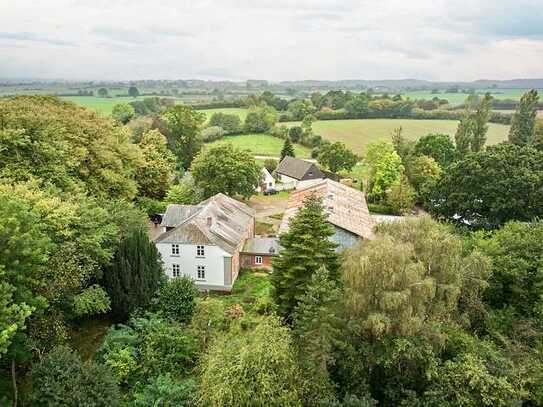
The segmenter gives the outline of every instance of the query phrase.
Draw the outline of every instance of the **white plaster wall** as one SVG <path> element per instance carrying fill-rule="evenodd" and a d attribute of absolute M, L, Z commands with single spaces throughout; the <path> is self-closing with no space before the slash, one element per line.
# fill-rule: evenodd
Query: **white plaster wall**
<path fill-rule="evenodd" d="M 217 246 L 212 246 L 204 245 L 205 257 L 199 257 L 196 255 L 197 251 L 197 245 L 179 244 L 179 255 L 172 255 L 171 243 L 157 243 L 156 245 L 164 264 L 164 271 L 168 277 L 172 277 L 172 264 L 179 264 L 181 273 L 190 277 L 194 280 L 196 284 L 224 286 L 224 257 L 230 257 L 232 256 Z M 197 265 L 205 265 L 206 280 L 197 280 Z"/>
<path fill-rule="evenodd" d="M 298 181 L 294 178 L 281 174 L 279 174 L 279 178 L 280 182 L 285 183 L 294 183 L 294 185 L 296 185 Z"/>

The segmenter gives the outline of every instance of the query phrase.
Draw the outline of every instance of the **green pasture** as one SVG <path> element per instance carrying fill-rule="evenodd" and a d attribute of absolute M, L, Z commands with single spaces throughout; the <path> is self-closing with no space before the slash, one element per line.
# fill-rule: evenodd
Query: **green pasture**
<path fill-rule="evenodd" d="M 283 144 L 283 140 L 266 134 L 250 134 L 248 135 L 243 135 L 227 136 L 220 140 L 210 143 L 210 145 L 227 142 L 233 144 L 235 147 L 248 150 L 255 155 L 279 157 Z M 310 149 L 299 145 L 295 145 L 294 148 L 296 156 L 306 158 L 310 156 Z"/>
<path fill-rule="evenodd" d="M 425 91 L 416 91 L 402 92 L 401 94 L 412 99 L 431 99 L 435 97 L 448 100 L 450 104 L 455 105 L 462 104 L 469 95 L 466 93 L 445 93 L 443 90 L 436 94 L 435 94 L 430 90 Z M 478 89 L 474 92 L 483 96 L 486 92 L 490 92 L 495 99 L 505 99 L 520 100 L 521 96 L 530 89 Z M 540 94 L 543 90 L 539 90 Z"/>
<path fill-rule="evenodd" d="M 360 120 L 339 120 L 317 121 L 313 123 L 313 129 L 314 133 L 320 135 L 325 139 L 332 141 L 339 141 L 344 143 L 357 153 L 363 154 L 365 145 L 377 139 L 386 138 L 390 139 L 394 129 L 402 127 L 404 135 L 409 139 L 415 140 L 430 133 L 442 133 L 454 136 L 457 128 L 458 122 L 453 120 L 421 120 L 399 119 L 364 119 Z M 488 144 L 494 144 L 506 140 L 509 129 L 509 126 L 489 123 Z M 288 123 L 287 125 L 291 126 L 300 123 Z"/>

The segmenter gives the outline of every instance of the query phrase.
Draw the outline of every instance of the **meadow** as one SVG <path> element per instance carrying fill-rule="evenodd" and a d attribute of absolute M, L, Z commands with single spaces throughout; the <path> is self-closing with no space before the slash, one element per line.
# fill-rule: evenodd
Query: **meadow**
<path fill-rule="evenodd" d="M 390 139 L 394 129 L 402 127 L 403 133 L 408 139 L 415 140 L 430 133 L 441 133 L 448 134 L 453 137 L 457 128 L 458 122 L 453 120 L 420 120 L 398 119 L 364 119 L 362 120 L 341 120 L 317 121 L 313 123 L 313 130 L 315 134 L 321 135 L 324 139 L 332 141 L 339 141 L 344 143 L 357 153 L 362 154 L 366 145 L 371 142 L 383 138 Z M 494 144 L 506 140 L 509 129 L 509 126 L 490 123 L 487 144 Z M 286 124 L 292 126 L 300 123 L 291 122 Z"/>
<path fill-rule="evenodd" d="M 210 145 L 227 142 L 232 144 L 237 148 L 248 150 L 255 155 L 279 157 L 283 144 L 283 140 L 266 134 L 251 134 L 247 135 L 226 136 L 222 139 L 209 144 Z M 300 145 L 294 145 L 294 149 L 296 157 L 306 158 L 310 157 L 310 149 L 307 148 Z"/>
<path fill-rule="evenodd" d="M 469 95 L 465 93 L 447 93 L 442 91 L 436 94 L 429 90 L 425 91 L 416 91 L 402 92 L 401 94 L 412 99 L 421 99 L 425 100 L 432 99 L 435 97 L 448 100 L 451 105 L 461 105 Z M 495 99 L 505 99 L 520 100 L 521 96 L 530 89 L 476 89 L 476 93 L 482 95 L 489 91 Z M 537 90 L 541 93 L 543 90 Z"/>

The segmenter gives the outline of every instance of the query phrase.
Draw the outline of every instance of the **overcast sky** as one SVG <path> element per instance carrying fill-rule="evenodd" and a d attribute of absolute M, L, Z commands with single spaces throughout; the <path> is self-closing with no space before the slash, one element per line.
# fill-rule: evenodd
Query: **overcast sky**
<path fill-rule="evenodd" d="M 543 77 L 543 0 L 0 0 L 0 78 L 122 79 L 175 79 L 179 78 L 296 80 L 303 79 L 388 79 L 411 78 L 435 80 L 460 80 L 530 78 Z"/>

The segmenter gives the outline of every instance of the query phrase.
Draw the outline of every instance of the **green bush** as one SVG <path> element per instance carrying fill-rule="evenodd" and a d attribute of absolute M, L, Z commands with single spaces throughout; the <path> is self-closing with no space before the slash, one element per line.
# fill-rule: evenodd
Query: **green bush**
<path fill-rule="evenodd" d="M 196 299 L 199 293 L 191 277 L 183 277 L 170 279 L 163 283 L 159 289 L 155 301 L 155 309 L 168 318 L 184 323 L 190 321 L 196 305 Z"/>
<path fill-rule="evenodd" d="M 50 407 L 59 406 L 83 406 L 96 407 L 101 406 L 106 407 L 120 405 L 119 390 L 109 368 L 101 364 L 93 362 L 84 364 L 78 355 L 66 347 L 57 347 L 50 352 L 41 362 L 33 367 L 32 372 L 33 389 L 32 394 L 32 406 L 45 406 Z"/>

